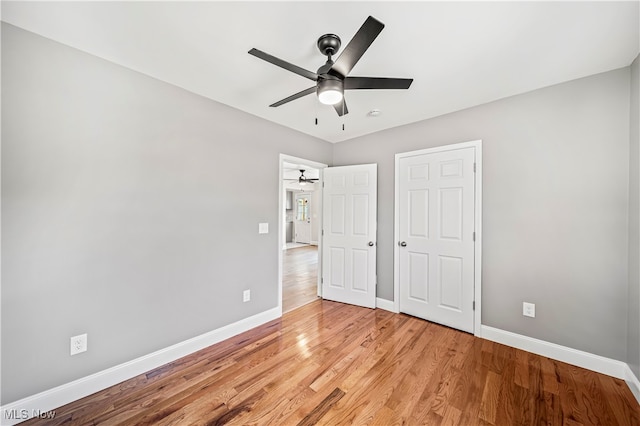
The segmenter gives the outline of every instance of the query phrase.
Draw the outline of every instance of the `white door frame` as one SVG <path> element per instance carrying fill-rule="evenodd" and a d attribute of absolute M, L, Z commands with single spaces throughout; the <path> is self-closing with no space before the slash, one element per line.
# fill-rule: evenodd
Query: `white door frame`
<path fill-rule="evenodd" d="M 399 173 L 399 165 L 400 159 L 413 156 L 455 150 L 472 147 L 475 148 L 476 162 L 475 185 L 475 218 L 474 218 L 476 237 L 474 255 L 474 296 L 475 300 L 474 323 L 474 335 L 481 338 L 481 268 L 482 234 L 482 140 L 467 142 L 454 144 L 396 154 L 395 157 L 395 187 L 394 212 L 394 312 L 400 312 L 399 281 L 399 250 L 397 244 L 399 240 L 399 217 L 400 213 L 399 192 L 399 186 L 400 182 Z"/>
<path fill-rule="evenodd" d="M 283 238 L 283 234 L 285 230 L 283 217 L 285 213 L 284 206 L 286 194 L 284 187 L 284 176 L 283 163 L 286 162 L 300 164 L 320 170 L 318 183 L 320 191 L 322 187 L 323 177 L 322 170 L 329 165 L 284 154 L 279 154 L 279 179 L 278 222 L 278 304 L 279 316 L 282 316 L 283 278 L 282 263 L 283 265 L 283 247 L 285 247 L 285 242 Z M 321 297 L 321 284 L 322 258 L 321 254 L 322 246 L 322 238 L 320 234 L 322 227 L 322 197 L 320 195 L 318 209 L 319 214 L 318 257 L 318 268 L 317 291 L 318 296 Z"/>

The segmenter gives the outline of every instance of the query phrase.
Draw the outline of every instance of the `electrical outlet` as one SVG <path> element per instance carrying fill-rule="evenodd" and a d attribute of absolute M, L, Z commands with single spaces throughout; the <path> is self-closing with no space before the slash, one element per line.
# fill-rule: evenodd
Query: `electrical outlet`
<path fill-rule="evenodd" d="M 243 302 L 249 302 L 251 297 L 250 290 L 244 290 L 243 293 Z"/>
<path fill-rule="evenodd" d="M 70 338 L 70 355 L 75 355 L 87 351 L 87 333 L 81 335 L 75 336 Z"/>
<path fill-rule="evenodd" d="M 526 316 L 531 317 L 535 317 L 535 304 L 526 302 L 523 302 L 523 315 Z"/>

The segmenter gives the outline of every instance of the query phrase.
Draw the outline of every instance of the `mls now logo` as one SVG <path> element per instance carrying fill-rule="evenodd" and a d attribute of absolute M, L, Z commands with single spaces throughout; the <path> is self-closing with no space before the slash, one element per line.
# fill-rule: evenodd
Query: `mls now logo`
<path fill-rule="evenodd" d="M 13 409 L 9 410 L 4 410 L 3 417 L 7 420 L 26 420 L 32 418 L 49 419 L 53 419 L 56 415 L 55 411 L 32 410 L 22 409 Z"/>

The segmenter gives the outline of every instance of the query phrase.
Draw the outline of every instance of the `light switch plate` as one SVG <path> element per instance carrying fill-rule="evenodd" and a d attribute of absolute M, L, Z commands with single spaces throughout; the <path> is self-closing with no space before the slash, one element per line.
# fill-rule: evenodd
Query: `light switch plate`
<path fill-rule="evenodd" d="M 267 223 L 259 223 L 259 228 L 258 230 L 259 234 L 268 234 L 269 232 L 269 224 Z"/>

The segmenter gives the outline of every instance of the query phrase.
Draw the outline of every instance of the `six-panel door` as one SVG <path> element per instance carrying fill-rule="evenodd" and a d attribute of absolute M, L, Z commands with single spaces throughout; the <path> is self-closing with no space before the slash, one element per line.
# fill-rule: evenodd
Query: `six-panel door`
<path fill-rule="evenodd" d="M 323 209 L 323 241 L 322 292 L 323 298 L 367 307 L 374 308 L 376 297 L 376 242 L 377 164 L 324 168 Z"/>
<path fill-rule="evenodd" d="M 399 204 L 399 261 L 400 311 L 468 332 L 474 332 L 474 242 L 475 192 L 474 170 L 475 152 L 474 147 L 405 157 L 399 159 L 399 192 L 398 196 Z"/>

